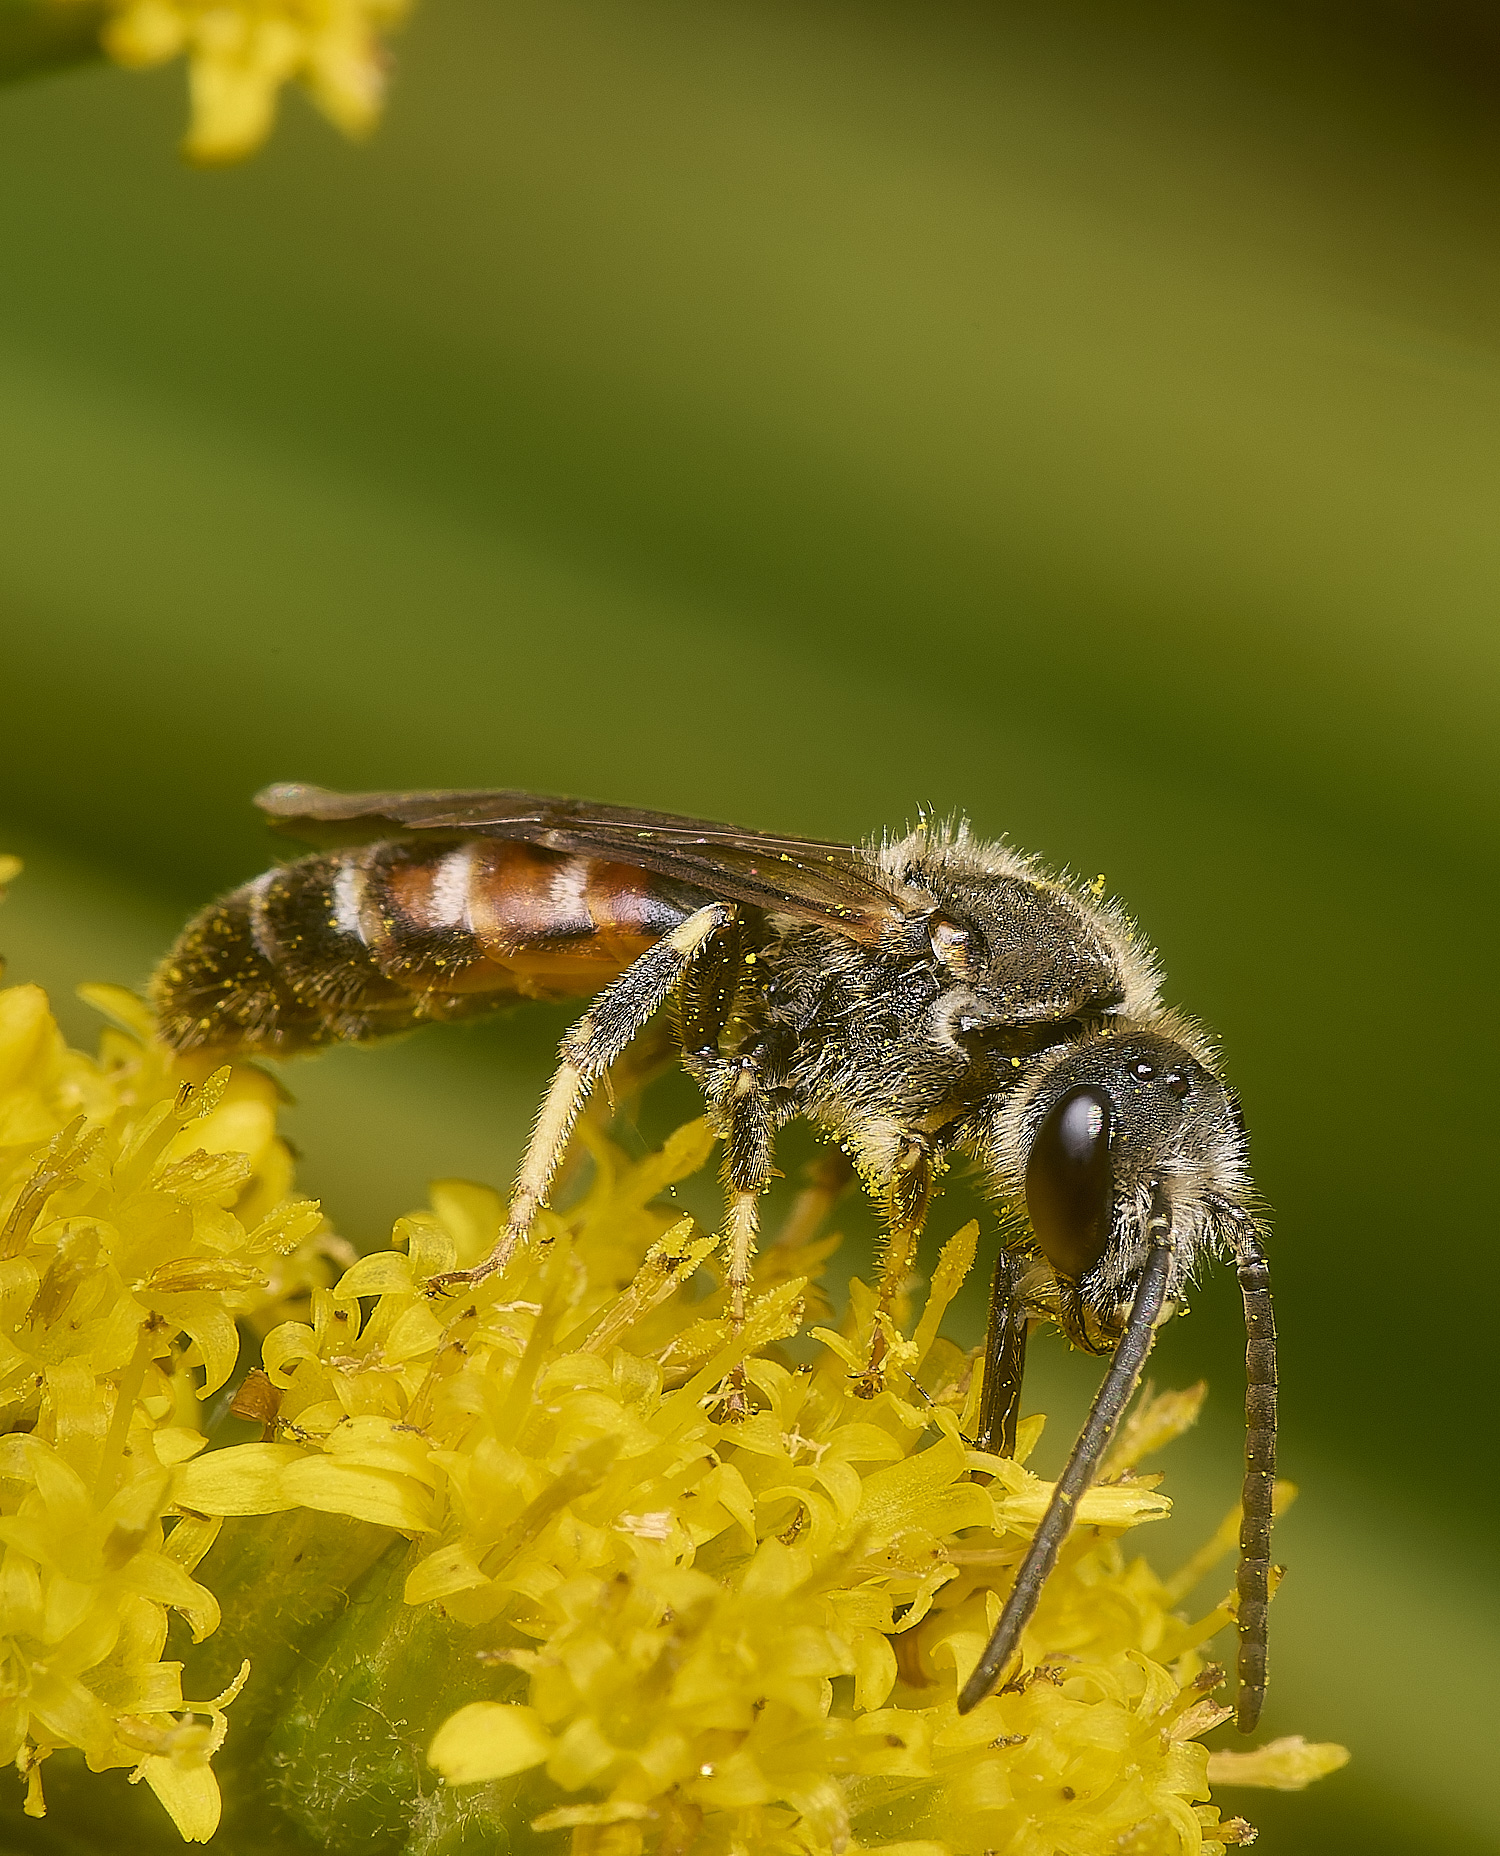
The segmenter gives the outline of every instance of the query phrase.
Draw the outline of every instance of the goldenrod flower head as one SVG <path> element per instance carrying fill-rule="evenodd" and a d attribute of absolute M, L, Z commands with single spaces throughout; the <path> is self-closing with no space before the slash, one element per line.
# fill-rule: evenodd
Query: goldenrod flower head
<path fill-rule="evenodd" d="M 236 1319 L 276 1313 L 289 1295 L 329 1275 L 316 1253 L 317 1205 L 289 1197 L 290 1159 L 275 1130 L 275 1085 L 254 1071 L 221 1072 L 194 1089 L 150 1039 L 149 1017 L 131 996 L 100 988 L 92 996 L 136 1032 L 107 1032 L 98 1061 L 66 1049 L 37 987 L 0 989 L 0 1619 L 0 1757 L 28 1775 L 27 1810 L 42 1810 L 41 1761 L 61 1746 L 80 1748 L 92 1770 L 127 1765 L 158 1794 L 186 1838 L 208 1837 L 218 1820 L 218 1795 L 207 1760 L 222 1737 L 229 1692 L 200 1703 L 182 1699 L 179 1663 L 161 1661 L 171 1608 L 202 1638 L 220 1621 L 215 1596 L 190 1576 L 219 1528 L 209 1517 L 181 1517 L 167 1534 L 174 1468 L 203 1448 L 200 1402 L 228 1379 L 239 1352 Z"/>
<path fill-rule="evenodd" d="M 310 1762 L 339 1726 L 335 1696 L 368 1659 L 395 1685 L 427 1777 L 400 1809 L 452 1811 L 526 1846 L 590 1856 L 813 1856 L 860 1850 L 907 1856 L 1221 1850 L 1254 1834 L 1209 1800 L 1215 1760 L 1243 1760 L 1231 1783 L 1304 1784 L 1345 1755 L 1299 1742 L 1211 1757 L 1200 1737 L 1224 1718 L 1207 1644 L 1230 1618 L 1227 1603 L 1191 1620 L 1177 1608 L 1210 1556 L 1165 1581 L 1125 1550 L 1126 1536 L 1169 1506 L 1137 1461 L 1193 1420 L 1201 1393 L 1156 1398 L 1128 1426 L 1047 1587 L 1015 1679 L 964 1719 L 954 1705 L 1050 1490 L 1024 1466 L 1043 1421 L 1028 1420 L 1016 1462 L 970 1447 L 981 1369 L 937 1329 L 976 1252 L 976 1226 L 948 1240 L 917 1319 L 887 1324 L 884 1385 L 868 1376 L 875 1297 L 858 1283 L 839 1327 L 804 1326 L 832 1243 L 793 1227 L 763 1251 L 747 1325 L 734 1333 L 711 1275 L 713 1239 L 655 1207 L 662 1190 L 703 1166 L 713 1143 L 700 1122 L 635 1163 L 586 1122 L 592 1182 L 571 1210 L 542 1214 L 532 1242 L 504 1274 L 456 1297 L 432 1279 L 485 1256 L 503 1221 L 495 1192 L 454 1181 L 335 1281 L 316 1206 L 292 1197 L 273 1084 L 249 1067 L 185 1081 L 128 995 L 92 991 L 117 1020 L 97 1061 L 66 1050 L 35 988 L 0 990 L 0 1379 L 10 1432 L 0 1443 L 0 1730 L 41 1811 L 40 1761 L 63 1746 L 147 1780 L 186 1839 L 212 1835 L 220 1805 L 212 1768 L 240 1685 Z M 254 1664 L 209 1701 L 183 1703 L 180 1664 L 162 1660 L 169 1609 L 209 1634 L 245 1543 L 272 1565 L 293 1508 L 314 1528 L 363 1526 L 371 1573 L 318 1652 L 329 1691 L 257 1701 Z M 237 1319 L 263 1333 L 261 1374 L 239 1399 L 265 1422 L 262 1441 L 204 1450 L 202 1403 L 235 1369 Z M 319 1806 L 299 1801 L 283 1755 L 278 1807 L 311 1823 Z M 220 1635 L 233 1644 L 254 1619 L 229 1610 Z M 303 1554 L 288 1547 L 275 1583 L 293 1585 Z M 742 1367 L 748 1416 L 722 1395 Z M 340 1750 L 342 1783 L 359 1765 L 353 1737 Z"/>
<path fill-rule="evenodd" d="M 349 136 L 366 135 L 378 119 L 384 93 L 386 60 L 379 36 L 402 21 L 409 0 L 109 0 L 112 12 L 103 32 L 103 47 L 116 62 L 129 67 L 153 66 L 185 54 L 189 63 L 191 122 L 184 146 L 189 159 L 207 164 L 235 161 L 257 149 L 271 131 L 280 89 L 289 80 L 299 80 L 325 115 Z"/>

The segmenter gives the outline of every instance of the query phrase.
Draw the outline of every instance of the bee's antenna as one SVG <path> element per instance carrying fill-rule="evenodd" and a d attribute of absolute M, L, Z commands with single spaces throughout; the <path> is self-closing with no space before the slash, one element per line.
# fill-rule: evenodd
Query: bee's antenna
<path fill-rule="evenodd" d="M 1277 1405 L 1277 1366 L 1276 1335 L 1268 1265 L 1252 1220 L 1243 1215 L 1234 1221 L 1234 1244 L 1246 1326 L 1246 1472 L 1243 1486 L 1239 1563 L 1237 1577 L 1239 1646 L 1236 1727 L 1245 1734 L 1253 1731 L 1259 1719 L 1267 1687 L 1267 1651 L 1271 1530 L 1276 1461 Z"/>
<path fill-rule="evenodd" d="M 1078 1500 L 1089 1487 L 1123 1413 L 1137 1387 L 1165 1299 L 1172 1262 L 1170 1222 L 1159 1195 L 1146 1229 L 1150 1251 L 1123 1335 L 1047 1509 L 1021 1565 L 993 1635 L 958 1699 L 959 1714 L 967 1714 L 991 1692 L 1015 1653 L 1073 1521 Z"/>

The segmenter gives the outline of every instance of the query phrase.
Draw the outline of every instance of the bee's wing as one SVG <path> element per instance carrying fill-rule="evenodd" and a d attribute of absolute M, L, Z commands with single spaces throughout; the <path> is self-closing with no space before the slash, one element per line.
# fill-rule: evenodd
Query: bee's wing
<path fill-rule="evenodd" d="M 508 790 L 341 794 L 314 786 L 288 783 L 265 788 L 255 801 L 277 830 L 307 842 L 338 846 L 431 832 L 456 837 L 481 836 L 523 841 L 554 849 L 594 855 L 673 877 L 716 896 L 791 915 L 836 930 L 853 940 L 873 944 L 903 913 L 861 852 L 850 846 L 762 834 L 686 817 Z"/>

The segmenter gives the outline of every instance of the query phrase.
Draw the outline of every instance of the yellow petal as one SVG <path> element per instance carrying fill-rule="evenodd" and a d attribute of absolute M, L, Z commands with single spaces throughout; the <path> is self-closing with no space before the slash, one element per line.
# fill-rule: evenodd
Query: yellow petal
<path fill-rule="evenodd" d="M 538 1765 L 549 1756 L 554 1742 L 535 1710 L 527 1706 L 480 1701 L 465 1706 L 445 1721 L 434 1737 L 428 1752 L 429 1761 L 450 1784 L 469 1784 L 506 1777 Z"/>
<path fill-rule="evenodd" d="M 856 1705 L 860 1711 L 865 1712 L 881 1707 L 894 1686 L 898 1670 L 895 1654 L 887 1636 L 874 1629 L 861 1629 L 854 1639 Z"/>
<path fill-rule="evenodd" d="M 454 1239 L 436 1219 L 423 1214 L 415 1214 L 397 1221 L 392 1235 L 392 1247 L 405 1247 L 410 1260 L 414 1277 L 422 1281 L 433 1275 L 446 1273 L 454 1269 L 457 1257 Z"/>
<path fill-rule="evenodd" d="M 881 1546 L 902 1530 L 920 1527 L 939 1534 L 968 1527 L 993 1525 L 994 1507 L 989 1492 L 964 1479 L 967 1469 L 964 1446 L 956 1437 L 947 1436 L 915 1456 L 865 1477 L 854 1525 L 866 1531 L 872 1546 Z"/>
<path fill-rule="evenodd" d="M 864 1856 L 952 1856 L 952 1846 L 945 1842 L 927 1839 L 917 1839 L 877 1845 L 860 1845 Z"/>
<path fill-rule="evenodd" d="M 205 1372 L 204 1382 L 198 1393 L 199 1399 L 207 1399 L 227 1381 L 238 1359 L 239 1337 L 233 1318 L 217 1299 L 217 1292 L 206 1291 L 181 1298 L 160 1297 L 166 1305 L 160 1312 L 185 1331 L 198 1346 Z"/>
<path fill-rule="evenodd" d="M 559 1807 L 532 1820 L 531 1829 L 539 1833 L 568 1828 L 603 1826 L 619 1823 L 643 1821 L 652 1816 L 649 1807 L 627 1800 L 619 1800 L 596 1804 Z"/>
<path fill-rule="evenodd" d="M 304 1459 L 304 1452 L 296 1446 L 259 1443 L 249 1443 L 209 1452 L 177 1470 L 173 1497 L 178 1506 L 206 1515 L 263 1514 L 278 1512 L 297 1505 L 297 1499 L 288 1493 L 284 1480 L 287 1470 Z"/>
<path fill-rule="evenodd" d="M 218 1829 L 221 1812 L 221 1800 L 218 1785 L 210 1767 L 202 1763 L 180 1765 L 170 1757 L 154 1755 L 147 1758 L 131 1777 L 144 1779 L 167 1811 L 184 1841 L 206 1843 Z"/>
<path fill-rule="evenodd" d="M 323 1511 L 338 1513 L 406 1532 L 426 1532 L 432 1527 L 432 1499 L 429 1491 L 404 1474 L 337 1461 L 326 1456 L 306 1456 L 283 1472 L 282 1485 L 295 1504 Z"/>
<path fill-rule="evenodd" d="M 142 1293 L 151 1295 L 246 1289 L 264 1285 L 266 1279 L 263 1272 L 253 1266 L 226 1258 L 179 1258 L 160 1265 L 146 1281 Z"/>
<path fill-rule="evenodd" d="M 208 1440 L 200 1433 L 183 1426 L 166 1426 L 158 1429 L 152 1434 L 152 1442 L 157 1459 L 164 1467 L 173 1467 L 190 1459 L 205 1448 Z"/>
<path fill-rule="evenodd" d="M 339 1283 L 337 1292 L 340 1297 L 355 1296 L 375 1296 L 391 1293 L 409 1292 L 414 1288 L 411 1259 L 396 1251 L 382 1251 L 363 1257 L 345 1272 Z"/>
<path fill-rule="evenodd" d="M 913 1336 L 917 1359 L 911 1370 L 926 1357 L 936 1336 L 944 1313 L 972 1267 L 979 1236 L 979 1222 L 971 1220 L 945 1244 L 933 1273 L 927 1305 Z"/>
<path fill-rule="evenodd" d="M 0 1091 L 9 1090 L 28 1078 L 28 1072 L 59 1043 L 46 994 L 36 985 L 19 985 L 0 990 Z"/>
<path fill-rule="evenodd" d="M 485 1585 L 489 1583 L 467 1543 L 460 1541 L 447 1544 L 421 1560 L 408 1576 L 404 1589 L 404 1601 L 411 1605 L 443 1599 L 455 1593 Z"/>
<path fill-rule="evenodd" d="M 1209 1754 L 1208 1777 L 1213 1786 L 1240 1786 L 1295 1791 L 1344 1766 L 1350 1758 L 1349 1750 L 1335 1743 L 1311 1743 L 1299 1735 L 1280 1738 L 1248 1752 L 1216 1751 Z"/>
<path fill-rule="evenodd" d="M 149 1005 L 136 994 L 118 986 L 102 983 L 93 983 L 77 986 L 76 997 L 144 1043 L 150 1042 L 155 1036 L 156 1022 Z M 143 12 L 144 8 L 136 8 L 133 13 Z"/>
<path fill-rule="evenodd" d="M 454 1241 L 459 1268 L 468 1268 L 486 1259 L 496 1246 L 505 1214 L 504 1203 L 495 1189 L 461 1179 L 446 1179 L 431 1182 L 429 1196 L 434 1212 Z"/>

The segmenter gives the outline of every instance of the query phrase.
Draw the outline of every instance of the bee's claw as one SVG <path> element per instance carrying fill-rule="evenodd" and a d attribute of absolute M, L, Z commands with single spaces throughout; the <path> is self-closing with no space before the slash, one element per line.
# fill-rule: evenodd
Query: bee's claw
<path fill-rule="evenodd" d="M 869 1361 L 863 1373 L 851 1376 L 854 1380 L 853 1392 L 854 1396 L 864 1399 L 874 1399 L 885 1389 L 884 1365 L 888 1350 L 885 1333 L 877 1323 L 872 1341 Z"/>
<path fill-rule="evenodd" d="M 425 1292 L 430 1298 L 470 1287 L 486 1279 L 500 1268 L 503 1260 L 499 1249 L 483 1262 L 467 1270 L 453 1271 L 434 1276 L 427 1280 Z"/>
<path fill-rule="evenodd" d="M 732 1370 L 721 1383 L 708 1406 L 709 1415 L 716 1423 L 740 1425 L 748 1415 L 749 1407 L 745 1371 L 742 1363 Z"/>

